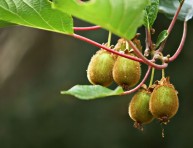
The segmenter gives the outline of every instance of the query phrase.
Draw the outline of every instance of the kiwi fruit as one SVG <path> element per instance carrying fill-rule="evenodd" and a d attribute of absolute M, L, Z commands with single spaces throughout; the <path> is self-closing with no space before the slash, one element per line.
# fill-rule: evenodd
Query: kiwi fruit
<path fill-rule="evenodd" d="M 136 85 L 139 82 L 141 74 L 141 66 L 139 62 L 129 59 L 122 57 L 118 56 L 113 68 L 113 78 L 115 82 L 119 85 L 123 87 L 123 89 L 127 90 L 132 87 Z"/>
<path fill-rule="evenodd" d="M 158 119 L 161 123 L 167 124 L 168 123 L 170 118 L 171 118 L 177 113 L 179 106 L 178 92 L 175 90 L 174 86 L 170 83 L 169 78 L 162 78 L 157 85 L 153 90 L 153 92 L 152 92 L 149 104 L 150 110 L 154 117 Z"/>
<path fill-rule="evenodd" d="M 98 51 L 97 51 L 95 55 L 92 57 L 88 66 L 87 73 L 87 77 L 90 83 L 96 85 L 101 85 L 106 87 L 110 85 L 113 81 L 112 71 L 115 61 L 115 56 L 107 51 L 106 51 L 102 49 Z"/>
<path fill-rule="evenodd" d="M 134 127 L 139 129 L 143 130 L 143 129 L 142 125 L 150 123 L 153 119 L 154 118 L 150 111 L 149 110 L 149 102 L 151 94 L 148 90 L 143 87 L 133 96 L 130 102 L 128 110 L 129 115 L 134 122 Z"/>

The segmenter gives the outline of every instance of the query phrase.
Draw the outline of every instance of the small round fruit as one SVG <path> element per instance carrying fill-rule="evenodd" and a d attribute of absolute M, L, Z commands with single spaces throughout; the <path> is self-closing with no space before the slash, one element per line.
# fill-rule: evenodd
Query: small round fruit
<path fill-rule="evenodd" d="M 110 53 L 106 51 L 101 49 L 92 57 L 90 62 L 88 66 L 87 73 L 87 75 L 89 82 L 95 85 L 109 86 L 113 81 L 112 72 L 113 67 L 115 62 L 115 57 Z"/>
<path fill-rule="evenodd" d="M 151 95 L 149 106 L 150 106 L 150 110 L 154 117 L 158 119 L 162 123 L 168 124 L 170 118 L 174 116 L 177 112 L 179 107 L 179 102 L 177 92 L 172 84 L 170 84 L 169 79 L 170 78 L 163 78 L 159 83 L 154 89 Z"/>
<path fill-rule="evenodd" d="M 116 83 L 121 86 L 126 90 L 134 86 L 139 82 L 141 74 L 141 68 L 140 63 L 129 59 L 127 59 L 123 57 L 118 57 L 114 65 L 113 70 L 113 78 Z"/>
<path fill-rule="evenodd" d="M 142 126 L 143 124 L 147 124 L 151 122 L 153 119 L 153 117 L 150 111 L 149 110 L 149 102 L 151 94 L 151 93 L 144 89 L 140 89 L 133 97 L 129 105 L 129 110 L 128 108 L 129 115 L 131 118 L 131 119 L 135 121 L 134 126 L 135 128 L 139 128 L 139 129 L 143 130 Z"/>

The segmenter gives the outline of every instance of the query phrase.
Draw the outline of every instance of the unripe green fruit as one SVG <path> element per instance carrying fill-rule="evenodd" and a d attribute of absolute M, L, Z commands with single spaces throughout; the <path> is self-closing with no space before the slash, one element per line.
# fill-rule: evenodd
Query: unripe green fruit
<path fill-rule="evenodd" d="M 138 128 L 142 130 L 142 124 L 146 124 L 151 122 L 153 119 L 153 117 L 150 111 L 149 110 L 149 102 L 151 94 L 151 93 L 144 89 L 142 89 L 138 91 L 133 97 L 129 105 L 129 110 L 128 108 L 129 115 L 131 118 L 131 119 L 135 121 L 134 126 L 134 127 Z"/>
<path fill-rule="evenodd" d="M 140 63 L 129 59 L 127 59 L 123 57 L 118 57 L 114 65 L 113 70 L 113 78 L 116 83 L 121 86 L 126 90 L 134 86 L 139 82 L 141 74 L 141 70 Z"/>
<path fill-rule="evenodd" d="M 160 82 L 154 89 L 151 95 L 149 106 L 150 106 L 150 110 L 154 117 L 158 119 L 163 123 L 168 123 L 170 118 L 174 116 L 177 112 L 179 107 L 179 102 L 177 94 L 177 92 L 172 84 L 170 84 L 169 79 L 165 78 L 163 78 Z"/>
<path fill-rule="evenodd" d="M 88 66 L 87 72 L 87 76 L 90 83 L 97 85 L 108 86 L 113 82 L 112 71 L 115 61 L 115 57 L 110 53 L 106 51 L 101 49 L 92 57 L 90 62 Z"/>

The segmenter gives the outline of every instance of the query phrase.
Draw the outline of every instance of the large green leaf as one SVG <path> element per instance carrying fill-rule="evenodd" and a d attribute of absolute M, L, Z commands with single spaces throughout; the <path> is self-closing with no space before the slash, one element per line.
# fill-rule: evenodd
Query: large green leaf
<path fill-rule="evenodd" d="M 60 12 L 52 9 L 50 4 L 51 3 L 46 0 L 0 0 L 0 20 L 20 25 L 37 28 L 66 34 L 72 34 L 73 32 L 73 28 L 72 30 L 73 25 L 71 16 L 65 13 Z"/>
<path fill-rule="evenodd" d="M 151 0 L 151 5 L 147 6 L 145 10 L 144 25 L 146 28 L 151 28 L 154 23 L 155 19 L 156 21 L 158 11 L 159 9 L 159 0 Z"/>
<path fill-rule="evenodd" d="M 64 12 L 71 14 L 74 16 L 84 20 L 100 26 L 120 36 L 125 38 L 130 39 L 134 36 L 138 27 L 143 24 L 144 12 L 145 7 L 149 4 L 149 0 L 92 0 L 85 2 L 84 2 L 80 0 L 52 0 L 53 4 L 53 8 L 57 9 Z"/>
<path fill-rule="evenodd" d="M 159 8 L 160 12 L 164 13 L 165 14 L 170 18 L 172 18 L 174 15 L 180 3 L 179 4 L 179 0 L 160 0 L 160 4 Z M 178 17 L 178 19 L 183 21 L 185 20 L 187 21 L 192 18 L 193 14 L 193 0 L 185 0 L 185 1 Z"/>
<path fill-rule="evenodd" d="M 105 97 L 119 95 L 123 93 L 123 89 L 121 87 L 117 87 L 117 89 L 113 90 L 107 88 L 99 85 L 77 85 L 73 87 L 67 91 L 61 91 L 61 94 L 65 94 L 72 95 L 82 100 L 88 100 L 100 98 Z"/>
<path fill-rule="evenodd" d="M 0 28 L 10 26 L 14 24 L 4 21 L 0 20 Z"/>

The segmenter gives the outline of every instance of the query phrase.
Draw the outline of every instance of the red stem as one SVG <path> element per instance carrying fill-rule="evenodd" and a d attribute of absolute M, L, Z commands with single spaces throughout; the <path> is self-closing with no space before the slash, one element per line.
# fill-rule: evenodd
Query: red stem
<path fill-rule="evenodd" d="M 145 31 L 146 29 L 146 45 L 147 43 L 146 47 L 149 46 L 147 47 L 151 49 L 152 47 L 152 43 L 151 34 L 150 30 L 146 28 Z"/>
<path fill-rule="evenodd" d="M 87 31 L 96 30 L 102 28 L 99 26 L 91 26 L 89 27 L 73 27 L 74 31 Z"/>
<path fill-rule="evenodd" d="M 170 24 L 170 25 L 167 30 L 168 34 L 170 34 L 174 26 L 178 16 L 183 5 L 184 1 L 184 0 L 180 3 L 180 4 L 173 18 L 171 23 Z"/>
<path fill-rule="evenodd" d="M 130 59 L 135 61 L 142 62 L 144 61 L 139 58 L 125 54 L 119 52 L 109 48 L 94 41 L 85 37 L 75 34 L 72 34 L 74 35 L 70 35 L 73 36 L 75 38 L 79 39 L 86 42 L 98 47 L 106 50 L 117 55 Z"/>
<path fill-rule="evenodd" d="M 180 4 L 171 22 L 167 30 L 168 34 L 169 37 L 169 35 L 171 32 L 176 22 L 178 16 L 183 5 L 184 1 L 184 0 L 180 3 Z M 158 51 L 162 51 L 166 43 L 168 37 L 167 37 L 162 43 L 159 48 Z"/>
<path fill-rule="evenodd" d="M 145 62 L 143 63 L 147 63 L 146 64 L 157 69 L 163 69 L 167 67 L 169 65 L 166 63 L 162 64 L 164 65 L 159 65 L 154 63 L 143 56 L 143 55 L 137 48 L 132 41 L 128 41 L 128 42 L 130 46 L 130 48 L 131 46 L 137 56 Z"/>
<path fill-rule="evenodd" d="M 109 48 L 94 41 L 85 37 L 81 36 L 82 35 L 80 35 L 74 34 L 70 36 L 74 36 L 72 37 L 76 38 L 89 43 L 93 45 L 108 51 L 115 54 L 120 56 L 123 57 L 136 61 L 140 62 L 145 63 L 148 65 L 157 69 L 162 69 L 166 68 L 168 64 L 166 63 L 162 64 L 164 65 L 159 65 L 152 62 L 144 57 L 141 53 L 135 46 L 132 41 L 129 41 L 130 46 L 131 46 L 136 54 L 139 58 L 125 54 L 119 52 Z"/>
<path fill-rule="evenodd" d="M 125 95 L 130 94 L 136 91 L 144 84 L 148 77 L 150 73 L 151 67 L 152 66 L 149 66 L 147 71 L 142 81 L 134 88 L 128 91 L 126 91 L 121 95 Z"/>
<path fill-rule="evenodd" d="M 179 46 L 174 55 L 170 58 L 169 57 L 169 62 L 173 61 L 178 57 L 182 50 L 186 39 L 187 31 L 187 21 L 185 21 L 184 24 L 184 26 L 182 38 Z"/>

